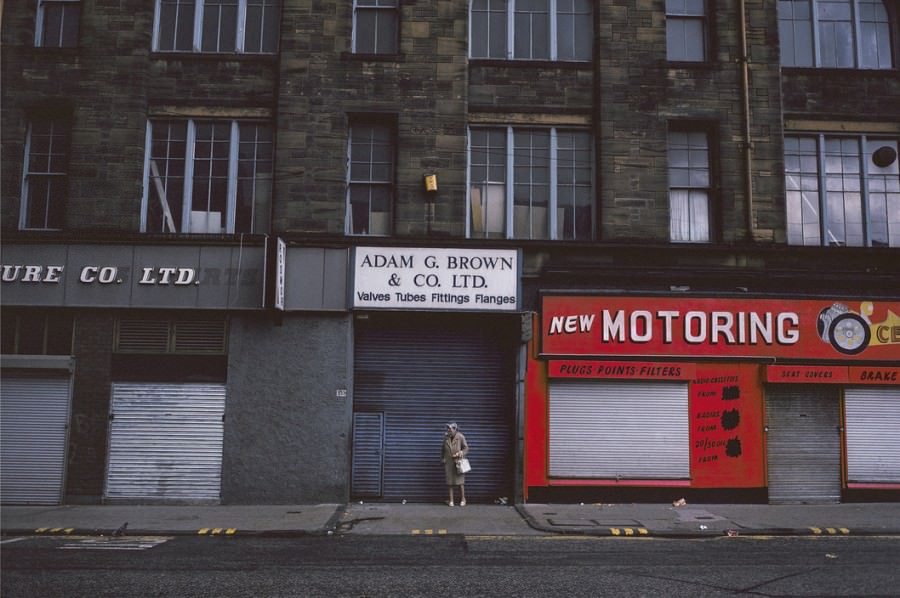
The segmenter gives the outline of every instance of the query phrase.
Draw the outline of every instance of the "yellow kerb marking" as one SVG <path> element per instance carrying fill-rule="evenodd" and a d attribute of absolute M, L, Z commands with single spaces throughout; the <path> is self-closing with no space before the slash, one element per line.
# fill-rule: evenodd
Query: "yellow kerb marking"
<path fill-rule="evenodd" d="M 226 530 L 226 534 L 229 535 L 233 535 L 237 532 L 236 528 L 229 528 Z"/>
<path fill-rule="evenodd" d="M 202 528 L 198 530 L 198 535 L 204 535 L 208 533 L 209 532 L 209 528 Z"/>
<path fill-rule="evenodd" d="M 222 528 L 213 528 L 211 533 L 214 535 L 217 535 L 222 533 Z"/>
<path fill-rule="evenodd" d="M 418 529 L 413 529 L 412 531 L 411 529 L 411 534 L 414 535 L 420 535 L 421 531 Z"/>
<path fill-rule="evenodd" d="M 437 533 L 440 535 L 444 535 L 447 534 L 447 530 L 445 529 L 439 529 Z"/>
<path fill-rule="evenodd" d="M 834 528 L 828 527 L 830 528 L 826 528 L 828 533 L 831 535 L 835 535 L 836 533 L 836 529 Z"/>
<path fill-rule="evenodd" d="M 816 527 L 811 527 L 810 530 L 815 534 L 821 534 L 822 532 L 822 530 L 820 528 Z"/>
<path fill-rule="evenodd" d="M 37 533 L 43 533 L 47 531 L 48 531 L 49 528 L 43 527 L 42 528 L 38 528 L 34 531 Z"/>
<path fill-rule="evenodd" d="M 643 528 L 638 528 L 638 531 L 640 535 L 648 535 L 649 533 L 649 531 L 647 529 Z"/>
<path fill-rule="evenodd" d="M 850 534 L 850 530 L 847 528 L 842 528 L 844 527 L 840 528 L 839 528 L 842 533 L 843 534 L 848 535 Z"/>
<path fill-rule="evenodd" d="M 433 530 L 431 529 L 426 529 L 425 531 L 425 535 L 433 535 Z"/>
<path fill-rule="evenodd" d="M 51 533 L 57 533 L 61 531 L 63 529 L 59 527 L 55 528 L 50 529 Z"/>
<path fill-rule="evenodd" d="M 621 530 L 617 528 L 610 528 L 611 530 L 612 535 L 618 536 L 621 535 Z"/>
<path fill-rule="evenodd" d="M 75 528 L 65 528 L 67 529 L 63 530 L 66 535 L 70 534 L 75 531 Z"/>

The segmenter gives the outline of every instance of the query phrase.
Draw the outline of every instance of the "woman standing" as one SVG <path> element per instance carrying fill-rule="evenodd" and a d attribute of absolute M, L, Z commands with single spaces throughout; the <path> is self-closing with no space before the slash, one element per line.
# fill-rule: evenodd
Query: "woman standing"
<path fill-rule="evenodd" d="M 460 486 L 460 506 L 466 506 L 464 483 L 465 485 L 465 474 L 457 473 L 456 461 L 467 456 L 469 449 L 464 435 L 459 432 L 457 423 L 448 423 L 442 450 L 442 462 L 445 468 L 445 475 L 449 493 L 449 500 L 447 504 L 452 507 L 454 506 L 454 486 Z"/>

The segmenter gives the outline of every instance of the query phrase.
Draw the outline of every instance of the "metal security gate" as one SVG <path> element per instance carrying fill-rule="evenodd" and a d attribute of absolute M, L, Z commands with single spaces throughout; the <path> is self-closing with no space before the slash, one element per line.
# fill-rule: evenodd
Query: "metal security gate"
<path fill-rule="evenodd" d="M 456 421 L 471 447 L 472 472 L 466 476 L 466 494 L 469 501 L 491 501 L 511 495 L 515 465 L 514 449 L 515 403 L 515 356 L 519 319 L 499 320 L 495 317 L 392 314 L 371 314 L 368 321 L 357 319 L 354 374 L 354 427 L 352 493 L 385 500 L 436 501 L 446 499 L 446 486 L 440 456 L 446 422 Z M 382 442 L 374 436 L 383 433 L 383 452 L 380 462 L 371 451 Z M 376 412 L 383 420 L 383 432 L 373 423 Z M 377 478 L 382 482 L 380 497 L 373 494 Z"/>
<path fill-rule="evenodd" d="M 109 457 L 105 495 L 109 499 L 166 499 L 218 501 L 220 497 L 225 397 L 225 386 L 221 384 L 131 384 L 113 383 Z"/>
<path fill-rule="evenodd" d="M 0 502 L 7 504 L 60 504 L 62 497 L 65 468 L 71 385 L 69 375 L 29 375 L 4 373 L 0 381 Z"/>
<path fill-rule="evenodd" d="M 357 412 L 353 417 L 352 494 L 357 497 L 379 498 L 382 494 L 382 476 L 384 433 L 384 417 L 382 413 Z"/>
<path fill-rule="evenodd" d="M 550 382 L 550 429 L 549 434 L 550 476 L 563 478 L 690 479 L 689 440 L 688 388 L 687 383 L 565 380 Z"/>
<path fill-rule="evenodd" d="M 900 483 L 900 387 L 847 387 L 845 391 L 845 439 L 846 443 L 848 483 Z"/>
<path fill-rule="evenodd" d="M 840 501 L 841 485 L 839 386 L 791 386 L 769 387 L 766 398 L 769 502 L 774 503 L 826 503 Z"/>

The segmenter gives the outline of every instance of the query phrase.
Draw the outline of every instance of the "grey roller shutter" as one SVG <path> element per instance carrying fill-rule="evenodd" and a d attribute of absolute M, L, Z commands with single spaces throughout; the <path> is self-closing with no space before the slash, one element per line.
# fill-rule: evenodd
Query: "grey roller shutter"
<path fill-rule="evenodd" d="M 418 501 L 444 500 L 446 495 L 444 472 L 440 457 L 446 422 L 456 421 L 471 447 L 470 459 L 473 469 L 466 479 L 466 493 L 469 500 L 493 501 L 500 496 L 511 496 L 514 469 L 515 375 L 515 341 L 488 318 L 444 317 L 435 315 L 430 317 L 378 317 L 380 325 L 357 326 L 354 377 L 354 412 L 381 412 L 384 417 L 383 499 Z"/>
<path fill-rule="evenodd" d="M 61 502 L 65 469 L 70 397 L 70 379 L 69 375 L 55 376 L 29 376 L 4 373 L 0 382 L 0 501 L 5 504 L 57 504 Z"/>
<path fill-rule="evenodd" d="M 768 389 L 766 397 L 769 501 L 773 503 L 795 503 L 802 502 L 819 503 L 838 502 L 840 498 L 840 448 L 838 387 L 790 385 Z"/>
<path fill-rule="evenodd" d="M 225 396 L 225 386 L 218 384 L 130 384 L 116 383 L 113 387 L 109 458 L 105 497 L 112 499 L 183 499 L 217 501 L 220 496 Z"/>
<path fill-rule="evenodd" d="M 859 483 L 900 483 L 900 387 L 847 387 L 845 391 L 845 417 L 848 481 Z"/>
<path fill-rule="evenodd" d="M 550 475 L 554 477 L 575 478 L 688 479 L 690 474 L 689 440 L 688 389 L 687 383 L 561 380 L 550 383 Z"/>

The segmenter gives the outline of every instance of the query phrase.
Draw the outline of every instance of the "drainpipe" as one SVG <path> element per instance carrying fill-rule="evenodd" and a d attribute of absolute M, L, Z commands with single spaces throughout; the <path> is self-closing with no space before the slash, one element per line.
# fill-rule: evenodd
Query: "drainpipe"
<path fill-rule="evenodd" d="M 741 45 L 740 50 L 740 61 L 742 73 L 742 89 L 744 138 L 743 142 L 745 181 L 745 199 L 748 241 L 754 242 L 753 199 L 752 168 L 752 151 L 751 126 L 749 72 L 749 61 L 747 37 L 746 0 L 739 0 Z"/>

